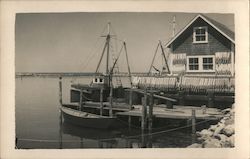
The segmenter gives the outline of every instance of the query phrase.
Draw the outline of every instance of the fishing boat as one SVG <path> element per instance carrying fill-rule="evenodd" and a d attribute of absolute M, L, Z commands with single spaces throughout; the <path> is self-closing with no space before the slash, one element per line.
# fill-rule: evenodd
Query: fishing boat
<path fill-rule="evenodd" d="M 63 105 L 65 106 L 62 106 L 61 111 L 62 111 L 64 120 L 68 122 L 69 123 L 76 125 L 87 127 L 98 128 L 110 128 L 115 122 L 116 117 L 114 117 L 98 115 L 77 110 L 70 108 L 67 107 L 67 105 Z"/>
<path fill-rule="evenodd" d="M 109 64 L 110 56 L 111 41 L 116 35 L 111 35 L 110 28 L 112 24 L 108 23 L 107 28 L 107 35 L 104 36 L 106 41 L 102 51 L 102 53 L 97 66 L 93 80 L 88 84 L 71 84 L 71 102 L 74 102 L 78 104 L 62 104 L 61 111 L 65 122 L 68 122 L 72 124 L 79 125 L 84 127 L 97 128 L 101 128 L 105 129 L 115 127 L 116 121 L 116 117 L 113 112 L 113 103 L 114 97 L 118 98 L 122 98 L 124 89 L 121 84 L 114 88 L 113 81 L 113 75 L 118 67 L 117 62 L 122 52 L 125 52 L 126 56 L 126 59 L 128 67 L 128 74 L 130 78 L 130 84 L 131 82 L 130 68 L 128 62 L 128 56 L 125 42 L 122 42 L 120 50 L 115 58 L 113 54 L 113 64 L 111 65 Z M 106 69 L 105 73 L 99 73 L 100 66 L 102 61 L 105 54 L 106 54 Z M 99 112 L 88 109 L 93 103 L 99 105 Z M 108 104 L 104 104 L 104 102 L 108 102 Z"/>

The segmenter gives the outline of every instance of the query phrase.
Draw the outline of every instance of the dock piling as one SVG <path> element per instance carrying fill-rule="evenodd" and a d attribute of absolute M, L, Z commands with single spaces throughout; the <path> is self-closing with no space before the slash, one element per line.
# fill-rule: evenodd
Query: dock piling
<path fill-rule="evenodd" d="M 208 91 L 208 106 L 209 108 L 213 108 L 214 106 L 214 92 L 210 91 Z"/>
<path fill-rule="evenodd" d="M 100 91 L 100 115 L 103 115 L 103 88 L 101 88 Z"/>
<path fill-rule="evenodd" d="M 144 131 L 146 127 L 147 112 L 147 95 L 146 90 L 143 98 L 142 96 L 142 110 L 141 123 L 141 127 L 142 131 Z"/>
<path fill-rule="evenodd" d="M 112 111 L 113 107 L 113 86 L 112 86 L 110 88 L 110 93 L 109 100 L 110 104 L 109 111 L 109 116 L 112 117 L 113 117 L 113 109 Z M 111 80 L 111 86 L 112 84 L 112 82 Z"/>
<path fill-rule="evenodd" d="M 129 110 L 132 110 L 132 103 L 133 105 L 132 100 L 132 92 L 133 94 L 132 89 L 130 89 L 129 94 Z M 129 115 L 128 117 L 129 129 L 131 129 L 131 116 Z"/>
<path fill-rule="evenodd" d="M 192 109 L 192 114 L 191 118 L 192 124 L 192 134 L 195 134 L 196 132 L 196 113 L 195 109 Z"/>
<path fill-rule="evenodd" d="M 185 105 L 184 98 L 184 92 L 183 91 L 179 91 L 179 105 Z"/>
<path fill-rule="evenodd" d="M 169 109 L 173 109 L 173 105 L 172 102 L 167 100 L 166 103 L 166 107 Z"/>
<path fill-rule="evenodd" d="M 148 128 L 151 132 L 153 124 L 153 118 L 152 120 L 153 116 L 153 109 L 154 101 L 153 94 L 151 91 L 150 96 L 149 107 L 148 122 Z"/>
<path fill-rule="evenodd" d="M 60 108 L 59 121 L 59 149 L 62 149 L 62 145 L 63 147 L 62 142 L 62 119 L 63 121 L 62 116 L 62 112 Z M 62 77 L 59 77 L 59 101 L 61 107 L 62 105 Z"/>
<path fill-rule="evenodd" d="M 79 106 L 79 110 L 82 111 L 83 110 L 82 107 L 82 99 L 83 93 L 81 89 L 80 91 L 80 95 Z"/>
<path fill-rule="evenodd" d="M 59 77 L 59 102 L 61 106 L 62 104 L 62 77 Z"/>

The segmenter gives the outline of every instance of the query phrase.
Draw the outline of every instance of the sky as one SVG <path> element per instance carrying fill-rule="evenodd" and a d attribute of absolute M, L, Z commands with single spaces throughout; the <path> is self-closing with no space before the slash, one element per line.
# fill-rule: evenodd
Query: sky
<path fill-rule="evenodd" d="M 107 23 L 111 22 L 111 32 L 119 40 L 111 42 L 112 47 L 111 52 L 119 51 L 121 46 L 121 40 L 126 40 L 130 66 L 132 72 L 147 72 L 149 68 L 159 40 L 161 40 L 163 44 L 168 42 L 171 37 L 173 32 L 172 25 L 173 16 L 176 16 L 176 33 L 195 17 L 198 13 L 181 13 L 159 12 L 110 12 L 102 13 L 94 12 L 90 13 L 86 12 L 80 12 L 78 13 L 20 13 L 16 14 L 15 31 L 15 64 L 16 72 L 94 72 L 100 58 L 105 40 L 101 35 L 105 35 L 107 31 Z M 233 14 L 204 14 L 207 16 L 227 26 L 230 30 L 234 31 L 234 18 Z M 126 73 L 126 64 L 124 50 L 121 55 L 118 63 L 121 71 Z M 104 68 L 104 62 L 102 62 L 101 67 Z"/>

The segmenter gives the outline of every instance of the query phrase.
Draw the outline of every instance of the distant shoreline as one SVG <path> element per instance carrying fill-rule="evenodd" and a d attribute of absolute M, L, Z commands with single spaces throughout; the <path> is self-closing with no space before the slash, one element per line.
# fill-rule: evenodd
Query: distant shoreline
<path fill-rule="evenodd" d="M 89 72 L 76 72 L 78 73 L 72 72 L 50 72 L 52 73 L 46 72 L 18 72 L 14 74 L 16 75 L 14 76 L 19 77 L 76 77 L 85 76 L 86 77 L 90 76 L 101 75 L 101 73 L 95 74 L 97 73 Z M 133 72 L 135 73 L 131 73 L 131 75 L 141 76 L 145 76 L 149 73 L 143 72 Z M 124 77 L 128 77 L 129 75 L 128 73 L 124 73 L 122 72 L 118 74 L 114 74 L 114 76 Z"/>

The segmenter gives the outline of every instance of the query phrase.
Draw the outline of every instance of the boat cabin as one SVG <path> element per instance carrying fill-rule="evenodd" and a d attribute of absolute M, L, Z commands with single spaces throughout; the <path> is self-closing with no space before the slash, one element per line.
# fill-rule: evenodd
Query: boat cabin
<path fill-rule="evenodd" d="M 104 87 L 108 86 L 109 82 L 108 84 L 108 77 L 103 76 L 99 75 L 101 76 L 95 76 L 92 81 L 93 86 L 100 86 L 98 87 L 102 86 Z"/>

